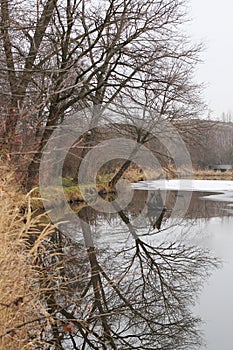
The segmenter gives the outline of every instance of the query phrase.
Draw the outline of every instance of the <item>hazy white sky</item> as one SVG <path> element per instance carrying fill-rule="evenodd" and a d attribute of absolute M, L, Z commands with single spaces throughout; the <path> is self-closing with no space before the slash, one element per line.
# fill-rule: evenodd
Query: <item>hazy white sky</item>
<path fill-rule="evenodd" d="M 198 67 L 196 75 L 198 81 L 202 81 L 206 83 L 206 89 L 204 93 L 204 96 L 212 112 L 211 117 L 218 117 L 224 112 L 233 111 L 233 0 L 190 0 L 190 7 L 189 16 L 193 19 L 188 28 L 190 33 L 195 40 L 201 40 L 205 43 L 206 49 L 201 58 L 204 62 Z"/>

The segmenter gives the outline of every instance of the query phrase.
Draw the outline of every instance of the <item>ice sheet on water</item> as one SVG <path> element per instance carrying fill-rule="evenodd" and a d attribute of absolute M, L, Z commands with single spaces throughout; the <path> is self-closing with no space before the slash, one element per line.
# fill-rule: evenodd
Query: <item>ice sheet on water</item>
<path fill-rule="evenodd" d="M 155 180 L 143 181 L 136 183 L 132 183 L 131 185 L 133 189 L 142 190 L 158 190 L 158 189 L 162 190 L 187 191 L 215 193 L 213 195 L 209 195 L 202 198 L 204 198 L 209 200 L 220 201 L 233 202 L 233 181 L 227 180 L 204 180 L 182 179 L 177 179 L 167 180 Z"/>

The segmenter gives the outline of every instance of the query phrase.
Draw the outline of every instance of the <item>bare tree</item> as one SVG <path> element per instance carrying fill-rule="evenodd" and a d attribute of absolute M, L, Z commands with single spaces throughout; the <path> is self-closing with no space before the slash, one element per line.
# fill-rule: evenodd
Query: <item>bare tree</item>
<path fill-rule="evenodd" d="M 184 1 L 159 1 L 141 0 L 98 2 L 67 0 L 65 1 L 36 1 L 29 6 L 26 1 L 17 2 L 1 1 L 2 26 L 2 45 L 5 57 L 4 62 L 7 72 L 6 81 L 8 100 L 4 135 L 3 139 L 9 144 L 17 127 L 24 121 L 35 129 L 36 138 L 34 148 L 35 154 L 29 165 L 29 188 L 33 179 L 37 173 L 42 150 L 53 130 L 63 119 L 83 107 L 96 105 L 104 107 L 110 103 L 129 105 L 139 101 L 141 106 L 153 107 L 159 116 L 170 120 L 185 119 L 198 113 L 200 109 L 197 87 L 190 80 L 200 47 L 191 47 L 178 27 L 184 19 Z M 21 119 L 21 123 L 15 118 L 16 113 Z M 94 119 L 89 126 L 93 126 Z M 7 135 L 11 135 L 8 142 Z"/>
<path fill-rule="evenodd" d="M 17 1 L 13 4 L 6 0 L 1 0 L 1 24 L 2 42 L 5 55 L 5 62 L 7 70 L 7 77 L 9 86 L 10 104 L 8 107 L 9 113 L 6 118 L 5 131 L 5 137 L 8 137 L 14 134 L 17 123 L 17 119 L 15 116 L 22 107 L 29 84 L 31 82 L 35 67 L 35 62 L 37 58 L 39 50 L 52 15 L 57 2 L 53 0 L 48 0 L 44 5 L 42 12 L 37 14 L 38 18 L 33 20 L 34 23 L 27 27 L 27 23 L 20 21 L 16 21 L 16 17 L 12 19 L 11 12 L 13 6 L 16 10 L 23 11 L 22 7 L 18 8 Z M 20 36 L 23 34 L 26 40 L 25 47 L 21 47 L 22 43 L 17 39 L 16 47 L 12 37 L 12 36 L 17 27 L 19 28 Z M 28 48 L 28 52 L 24 53 L 23 50 Z M 19 64 L 16 60 L 20 57 L 21 58 Z M 33 31 L 32 36 L 29 32 Z M 27 17 L 27 22 L 30 20 Z M 27 4 L 25 4 L 27 9 Z"/>

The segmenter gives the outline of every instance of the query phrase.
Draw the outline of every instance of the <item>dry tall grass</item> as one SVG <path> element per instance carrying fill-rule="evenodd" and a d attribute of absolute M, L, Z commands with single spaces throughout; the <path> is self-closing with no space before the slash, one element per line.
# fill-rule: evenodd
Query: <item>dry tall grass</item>
<path fill-rule="evenodd" d="M 228 170 L 224 172 L 219 171 L 221 170 L 216 171 L 207 169 L 203 170 L 196 170 L 194 171 L 194 175 L 196 179 L 217 180 L 233 180 L 233 172 L 232 170 Z"/>
<path fill-rule="evenodd" d="M 31 210 L 31 200 L 30 195 L 25 196 L 17 192 L 13 177 L 8 166 L 0 164 L 0 194 L 1 198 L 0 205 L 0 235 L 1 239 L 0 250 L 0 349 L 5 350 L 10 350 L 35 349 L 41 329 L 41 324 L 49 322 L 48 316 L 43 311 L 43 306 L 39 296 L 41 292 L 38 280 L 40 272 L 36 263 L 38 256 L 38 251 L 41 249 L 42 243 L 51 233 L 53 229 L 51 225 L 45 224 L 41 224 L 41 216 L 35 216 Z"/>

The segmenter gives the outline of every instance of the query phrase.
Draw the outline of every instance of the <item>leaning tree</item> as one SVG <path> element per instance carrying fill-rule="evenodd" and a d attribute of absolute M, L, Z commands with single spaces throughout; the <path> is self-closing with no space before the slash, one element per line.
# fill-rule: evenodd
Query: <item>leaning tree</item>
<path fill-rule="evenodd" d="M 185 19 L 185 1 L 116 0 L 95 2 L 76 0 L 56 1 L 52 0 L 42 1 L 35 0 L 31 2 L 1 0 L 1 80 L 4 88 L 1 92 L 2 109 L 1 118 L 1 147 L 8 155 L 18 153 L 17 161 L 19 165 L 20 152 L 29 178 L 28 187 L 32 186 L 38 172 L 41 153 L 54 128 L 66 118 L 83 108 L 97 106 L 101 110 L 111 103 L 120 106 L 136 104 L 154 109 L 154 119 L 162 118 L 175 121 L 197 116 L 201 109 L 199 87 L 192 82 L 192 76 L 200 46 L 194 46 L 190 44 L 180 27 Z M 90 129 L 96 122 L 96 116 L 90 123 Z"/>

